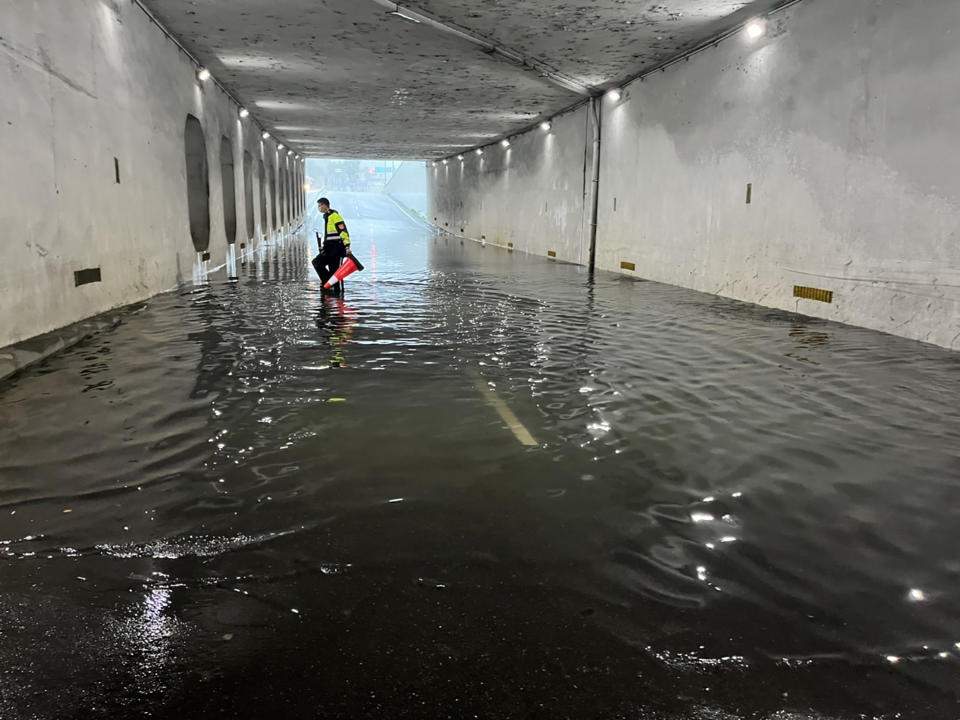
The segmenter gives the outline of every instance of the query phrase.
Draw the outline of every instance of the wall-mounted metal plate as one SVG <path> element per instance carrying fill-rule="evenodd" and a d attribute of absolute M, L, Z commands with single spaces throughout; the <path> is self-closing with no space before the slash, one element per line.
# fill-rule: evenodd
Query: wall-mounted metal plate
<path fill-rule="evenodd" d="M 620 265 L 621 269 L 625 270 L 634 271 L 636 270 L 636 265 L 632 262 L 622 261 Z"/>

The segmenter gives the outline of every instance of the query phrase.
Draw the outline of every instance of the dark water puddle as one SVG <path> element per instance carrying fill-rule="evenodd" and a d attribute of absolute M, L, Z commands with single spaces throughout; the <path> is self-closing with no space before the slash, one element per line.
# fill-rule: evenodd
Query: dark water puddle
<path fill-rule="evenodd" d="M 957 545 L 960 501 L 960 357 L 930 346 L 649 283 L 636 282 L 423 234 L 381 196 L 344 196 L 340 210 L 351 219 L 366 272 L 349 281 L 345 300 L 321 300 L 303 240 L 264 250 L 239 269 L 241 278 L 158 297 L 119 326 L 43 363 L 0 387 L 0 718 L 174 717 L 513 718 L 957 718 L 960 618 Z"/>

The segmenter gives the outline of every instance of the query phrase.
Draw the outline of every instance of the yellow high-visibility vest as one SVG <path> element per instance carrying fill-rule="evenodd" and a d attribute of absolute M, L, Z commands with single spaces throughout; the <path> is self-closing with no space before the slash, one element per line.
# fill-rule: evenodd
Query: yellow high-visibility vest
<path fill-rule="evenodd" d="M 341 240 L 345 246 L 349 247 L 351 242 L 345 221 L 341 215 L 335 210 L 331 209 L 325 216 L 326 225 L 325 228 L 325 240 Z"/>

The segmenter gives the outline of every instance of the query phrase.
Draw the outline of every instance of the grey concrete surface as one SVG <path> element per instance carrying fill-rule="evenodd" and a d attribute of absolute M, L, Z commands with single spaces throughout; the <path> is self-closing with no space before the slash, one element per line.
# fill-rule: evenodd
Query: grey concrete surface
<path fill-rule="evenodd" d="M 128 2 L 23 0 L 3 3 L 0 37 L 0 89 L 5 100 L 0 106 L 0 198 L 0 226 L 5 234 L 3 261 L 0 265 L 0 348 L 156 294 L 232 261 L 239 247 L 230 253 L 225 233 L 219 152 L 222 136 L 233 143 L 237 217 L 245 217 L 244 183 L 258 183 L 257 177 L 243 177 L 243 151 L 263 160 L 272 175 L 293 170 L 292 158 L 278 153 L 273 141 L 262 141 L 258 128 L 238 117 L 238 107 L 212 83 L 199 83 L 193 63 L 136 6 Z M 188 113 L 198 118 L 204 130 L 209 173 L 210 231 L 209 260 L 199 257 L 191 243 L 187 207 L 184 128 Z M 103 281 L 75 287 L 74 272 L 99 267 Z M 264 222 L 256 208 L 254 237 L 267 237 L 279 229 Z"/>
<path fill-rule="evenodd" d="M 891 0 L 853 0 L 844 3 L 802 2 L 777 15 L 767 36 L 754 43 L 741 34 L 627 88 L 620 102 L 605 99 L 597 264 L 600 268 L 888 332 L 955 349 L 960 348 L 960 154 L 946 150 L 955 144 L 960 55 L 955 39 L 960 30 L 960 5 L 950 0 L 908 4 Z M 471 237 L 511 239 L 519 249 L 543 255 L 565 237 L 560 256 L 583 264 L 587 234 L 581 230 L 587 206 L 581 187 L 590 137 L 586 107 L 553 126 L 560 142 L 551 145 L 539 130 L 514 140 L 509 152 L 490 148 L 483 157 L 427 168 L 433 199 L 431 213 L 440 227 L 463 226 Z M 832 304 L 793 297 L 795 284 L 834 292 Z M 566 204 L 567 222 L 558 222 L 556 206 Z M 634 263 L 636 271 L 622 270 L 622 262 Z"/>
<path fill-rule="evenodd" d="M 427 220 L 427 195 L 426 174 L 423 162 L 404 162 L 398 168 L 388 183 L 384 186 L 384 192 L 405 208 L 412 211 L 423 220 Z"/>
<path fill-rule="evenodd" d="M 555 114 L 579 99 L 575 93 L 556 87 L 534 72 L 495 59 L 475 45 L 426 25 L 403 20 L 373 0 L 307 0 L 220 2 L 177 0 L 145 0 L 146 5 L 276 134 L 301 151 L 314 156 L 413 159 L 436 158 L 521 130 L 542 116 Z M 778 4 L 781 0 L 666 0 L 661 3 L 627 3 L 616 0 L 586 0 L 558 3 L 542 0 L 479 2 L 471 0 L 415 0 L 404 5 L 523 53 L 595 87 L 614 83 L 664 61 L 713 34 Z"/>

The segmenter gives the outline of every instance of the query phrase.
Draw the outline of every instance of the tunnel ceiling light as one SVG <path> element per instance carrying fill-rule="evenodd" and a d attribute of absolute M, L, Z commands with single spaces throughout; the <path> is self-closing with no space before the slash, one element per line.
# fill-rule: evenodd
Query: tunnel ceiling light
<path fill-rule="evenodd" d="M 239 113 L 239 117 L 242 118 L 247 118 L 249 115 L 249 111 L 245 108 L 240 108 Z"/>
<path fill-rule="evenodd" d="M 479 148 L 478 147 L 475 151 L 476 155 L 481 156 L 483 155 L 483 150 Z"/>
<path fill-rule="evenodd" d="M 615 102 L 619 101 L 623 95 L 619 89 L 612 89 L 607 92 L 608 98 Z"/>
<path fill-rule="evenodd" d="M 540 126 L 542 130 L 546 132 L 550 131 L 552 127 L 552 123 L 549 121 L 543 121 Z"/>
<path fill-rule="evenodd" d="M 447 165 L 448 164 L 448 160 L 446 159 L 444 159 L 443 162 L 444 165 Z"/>
<path fill-rule="evenodd" d="M 458 155 L 457 157 L 458 161 L 459 159 L 462 163 L 465 159 L 463 155 Z"/>
<path fill-rule="evenodd" d="M 508 139 L 503 139 L 501 142 L 502 147 L 507 148 L 508 148 L 512 145 Z"/>
<path fill-rule="evenodd" d="M 206 81 L 210 79 L 211 75 L 210 71 L 204 67 L 200 67 L 197 73 L 198 79 L 202 81 Z"/>
<path fill-rule="evenodd" d="M 763 19 L 753 19 L 746 24 L 746 31 L 747 35 L 750 40 L 756 40 L 764 36 L 767 31 L 767 22 Z"/>
<path fill-rule="evenodd" d="M 269 132 L 265 131 L 262 134 L 262 139 L 264 139 L 265 140 L 270 138 L 271 136 Z"/>
<path fill-rule="evenodd" d="M 287 155 L 289 156 L 294 154 L 292 150 L 288 150 Z"/>
<path fill-rule="evenodd" d="M 278 144 L 277 149 L 280 150 L 284 149 L 285 146 L 282 144 Z"/>

